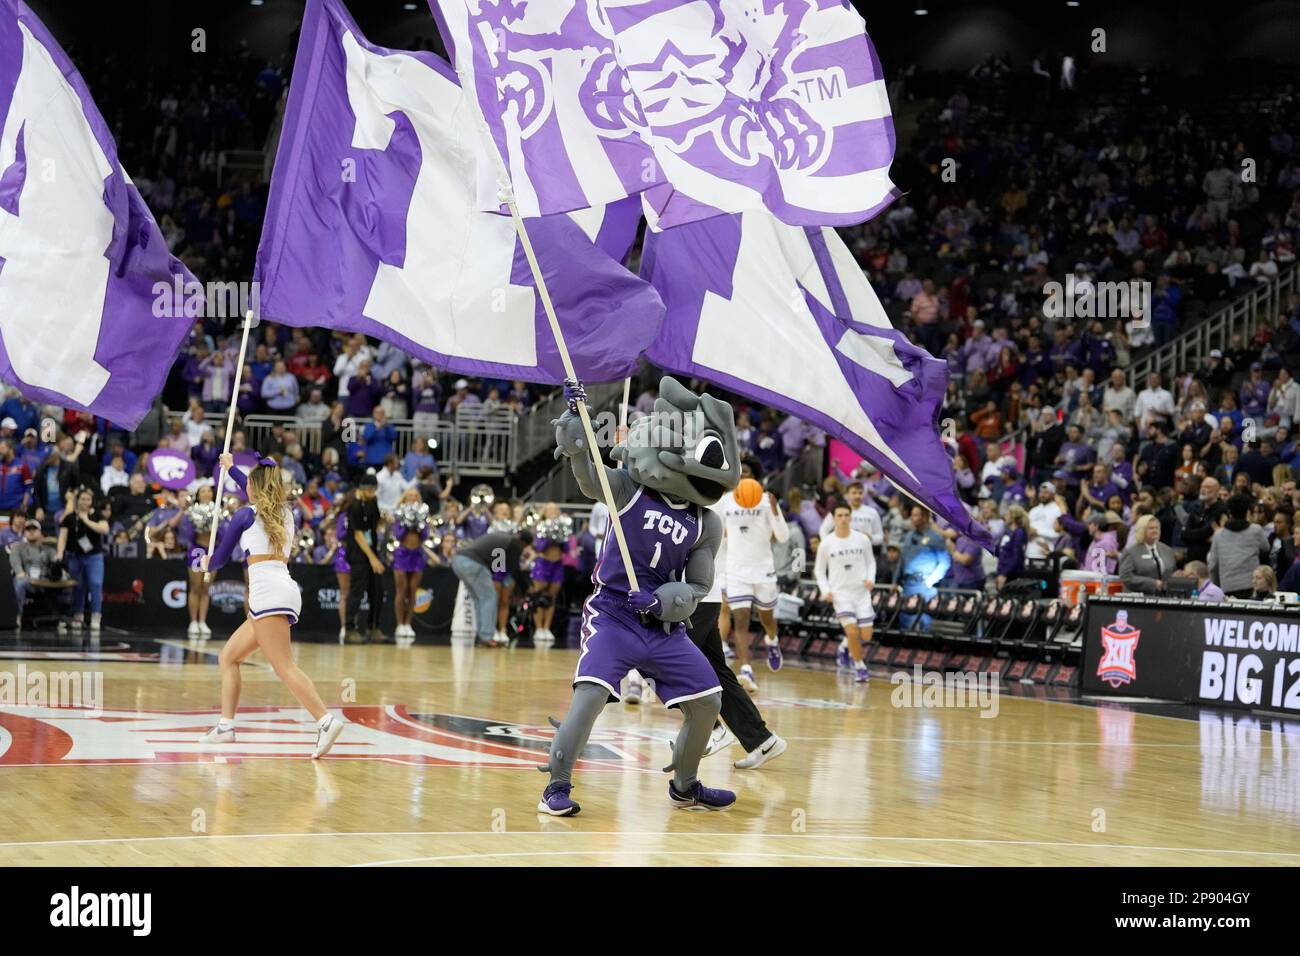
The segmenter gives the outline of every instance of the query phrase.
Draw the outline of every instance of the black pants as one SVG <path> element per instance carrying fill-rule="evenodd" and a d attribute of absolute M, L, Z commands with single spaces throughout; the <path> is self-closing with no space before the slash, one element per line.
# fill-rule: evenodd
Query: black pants
<path fill-rule="evenodd" d="M 380 616 L 383 600 L 383 575 L 374 573 L 365 555 L 358 555 L 358 560 L 348 559 L 351 567 L 346 619 L 349 628 L 365 632 L 379 628 Z M 364 626 L 360 618 L 360 607 L 363 596 L 369 596 L 369 624 Z"/>
<path fill-rule="evenodd" d="M 688 633 L 695 644 L 702 650 L 716 674 L 722 689 L 721 718 L 738 739 L 748 753 L 762 745 L 771 735 L 758 709 L 748 694 L 739 684 L 735 675 L 727 664 L 718 627 L 720 603 L 712 602 L 698 605 L 689 623 Z"/>

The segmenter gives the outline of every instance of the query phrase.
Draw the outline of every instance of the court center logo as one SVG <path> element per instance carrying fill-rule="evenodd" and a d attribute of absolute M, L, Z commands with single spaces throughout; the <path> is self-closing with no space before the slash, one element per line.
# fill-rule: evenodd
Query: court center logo
<path fill-rule="evenodd" d="M 162 763 L 233 763 L 256 759 L 309 759 L 316 740 L 316 724 L 305 711 L 294 707 L 242 708 L 237 717 L 235 741 L 219 745 L 200 744 L 200 737 L 216 722 L 217 711 L 146 711 L 80 706 L 50 706 L 48 701 L 34 701 L 30 697 L 13 707 L 0 707 L 0 772 L 9 767 Z M 548 725 L 532 725 L 454 714 L 409 711 L 401 705 L 353 705 L 333 709 L 348 725 L 327 759 L 364 759 L 404 765 L 476 767 L 534 771 L 547 760 L 554 729 Z M 579 760 L 578 769 L 624 772 L 657 772 L 664 764 L 672 731 L 602 728 L 593 733 Z"/>
<path fill-rule="evenodd" d="M 1128 624 L 1128 611 L 1120 610 L 1117 614 L 1116 621 L 1101 628 L 1103 654 L 1098 664 L 1097 676 L 1115 689 L 1128 684 L 1136 679 L 1136 665 L 1135 654 L 1141 633 L 1140 629 Z"/>

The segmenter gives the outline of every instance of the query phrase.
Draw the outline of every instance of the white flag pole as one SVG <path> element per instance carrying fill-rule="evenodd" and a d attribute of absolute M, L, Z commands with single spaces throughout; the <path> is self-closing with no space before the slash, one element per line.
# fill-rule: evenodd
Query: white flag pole
<path fill-rule="evenodd" d="M 247 345 L 253 317 L 252 311 L 248 311 L 244 320 L 241 343 L 233 380 L 222 455 L 228 454 L 230 450 L 238 397 Z M 215 490 L 214 500 L 218 505 L 218 510 L 212 521 L 207 552 L 210 557 L 215 548 L 219 521 L 222 510 L 223 493 L 226 474 L 223 466 L 218 473 L 218 480 Z M 210 582 L 212 573 L 205 570 L 204 583 Z"/>
<path fill-rule="evenodd" d="M 558 319 L 524 222 L 518 210 L 508 169 L 490 134 L 476 98 L 473 94 L 473 86 L 463 72 L 457 70 L 465 101 L 473 104 L 474 118 L 486 151 L 494 162 L 501 199 L 507 204 L 544 308 L 567 377 L 576 382 L 578 378 Z M 577 400 L 576 405 L 603 497 L 609 511 L 612 526 L 626 572 L 630 591 L 640 590 L 619 515 L 585 401 Z"/>
<path fill-rule="evenodd" d="M 629 410 L 628 406 L 630 397 L 630 375 L 624 379 L 623 387 L 622 402 L 620 406 L 619 440 L 625 440 L 627 435 L 627 427 Z M 619 461 L 619 468 L 623 469 L 624 463 Z"/>

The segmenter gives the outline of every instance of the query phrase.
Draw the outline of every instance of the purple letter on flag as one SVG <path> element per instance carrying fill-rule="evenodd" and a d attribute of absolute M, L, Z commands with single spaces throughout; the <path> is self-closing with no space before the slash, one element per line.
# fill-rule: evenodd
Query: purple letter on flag
<path fill-rule="evenodd" d="M 174 286 L 198 289 L 192 275 L 170 253 L 148 208 L 118 161 L 115 144 L 82 79 L 54 39 L 24 3 L 0 0 L 0 378 L 17 385 L 27 397 L 91 412 L 133 429 L 153 404 L 192 322 L 166 292 Z M 161 302 L 173 303 L 168 318 L 156 313 Z"/>
<path fill-rule="evenodd" d="M 476 155 L 482 144 L 470 107 L 449 66 L 433 53 L 392 51 L 369 44 L 338 0 L 309 0 L 303 26 L 257 263 L 263 317 L 286 324 L 356 330 L 385 339 L 442 368 L 465 374 L 553 382 L 564 379 L 562 363 L 511 219 L 476 209 Z M 591 237 L 566 214 L 527 221 L 528 229 L 578 374 L 589 381 L 608 381 L 628 374 L 657 331 L 664 309 L 654 290 L 592 244 L 603 225 L 591 222 Z M 617 249 L 623 241 L 612 234 L 600 242 Z"/>

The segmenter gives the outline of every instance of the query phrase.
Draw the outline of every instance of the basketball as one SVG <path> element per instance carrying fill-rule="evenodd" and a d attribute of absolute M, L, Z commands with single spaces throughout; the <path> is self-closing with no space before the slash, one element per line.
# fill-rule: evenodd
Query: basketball
<path fill-rule="evenodd" d="M 746 478 L 741 480 L 736 489 L 734 495 L 737 502 L 742 508 L 755 508 L 763 498 L 763 489 L 759 482 L 751 478 Z"/>

